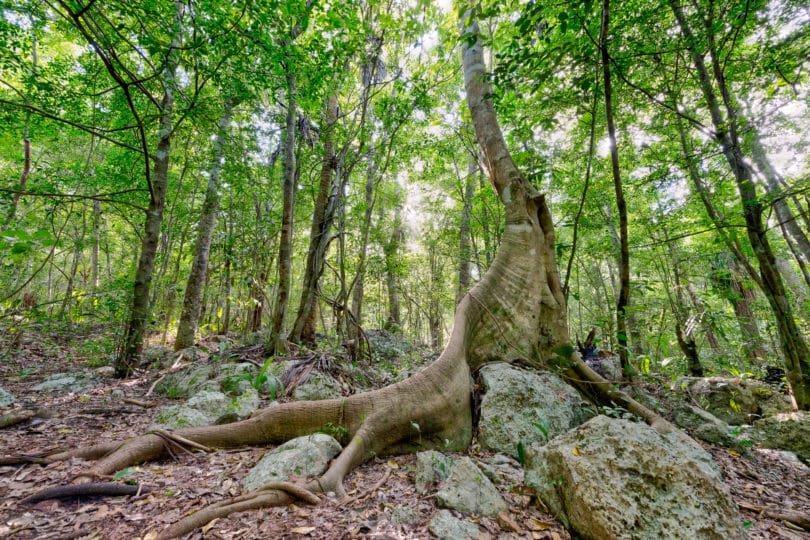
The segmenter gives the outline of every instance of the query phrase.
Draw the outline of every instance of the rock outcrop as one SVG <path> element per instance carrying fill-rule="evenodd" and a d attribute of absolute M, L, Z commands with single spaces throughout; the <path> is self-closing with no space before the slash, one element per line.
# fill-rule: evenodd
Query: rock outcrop
<path fill-rule="evenodd" d="M 604 540 L 661 538 L 691 540 L 695 538 L 725 540 L 746 538 L 737 508 L 716 466 L 704 450 L 679 438 L 676 433 L 661 435 L 646 424 L 599 416 L 555 440 L 545 446 L 529 448 L 526 459 L 526 484 L 534 488 L 553 515 L 583 538 Z"/>

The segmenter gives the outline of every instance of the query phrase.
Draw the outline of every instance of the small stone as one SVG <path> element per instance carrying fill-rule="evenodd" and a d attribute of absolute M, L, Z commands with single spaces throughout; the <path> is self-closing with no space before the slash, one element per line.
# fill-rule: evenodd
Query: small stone
<path fill-rule="evenodd" d="M 437 451 L 430 450 L 423 452 L 418 452 L 416 456 L 415 475 L 415 484 L 417 492 L 424 495 L 435 484 L 442 482 L 448 478 L 454 462 L 451 458 Z"/>
<path fill-rule="evenodd" d="M 114 367 L 110 366 L 101 366 L 103 367 L 95 368 L 94 372 L 96 376 L 101 377 L 110 378 L 115 376 L 115 371 Z"/>
<path fill-rule="evenodd" d="M 433 517 L 428 525 L 429 531 L 441 540 L 477 540 L 480 534 L 480 530 L 478 526 L 470 522 L 457 518 L 448 510 L 439 510 Z"/>
<path fill-rule="evenodd" d="M 413 523 L 419 520 L 419 515 L 417 511 L 406 505 L 394 505 L 391 509 L 390 521 L 394 524 L 401 525 L 405 525 Z"/>
<path fill-rule="evenodd" d="M 0 387 L 0 407 L 6 407 L 16 402 L 16 398 L 12 394 L 8 392 L 4 389 Z"/>
<path fill-rule="evenodd" d="M 437 503 L 442 507 L 454 509 L 466 514 L 481 515 L 491 517 L 496 516 L 499 512 L 507 510 L 508 506 L 492 483 L 469 457 L 461 457 L 452 468 L 450 474 L 443 487 L 437 494 Z"/>

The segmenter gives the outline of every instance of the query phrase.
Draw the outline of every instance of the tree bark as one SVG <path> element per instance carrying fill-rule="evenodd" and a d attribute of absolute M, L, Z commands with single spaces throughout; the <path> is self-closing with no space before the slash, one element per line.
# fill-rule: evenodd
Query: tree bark
<path fill-rule="evenodd" d="M 796 245 L 798 251 L 806 263 L 810 263 L 810 241 L 805 233 L 801 228 L 785 197 L 781 192 L 783 180 L 768 158 L 755 127 L 748 126 L 748 135 L 753 161 L 766 181 L 766 191 L 773 200 L 773 206 L 780 224 L 789 234 L 789 238 L 785 237 L 788 243 L 791 237 Z"/>
<path fill-rule="evenodd" d="M 439 256 L 435 241 L 430 243 L 429 250 L 430 282 L 429 290 L 428 315 L 428 319 L 431 343 L 431 347 L 434 351 L 441 350 L 443 343 L 443 332 L 441 312 L 441 291 L 443 287 L 441 276 L 441 269 L 439 265 Z"/>
<path fill-rule="evenodd" d="M 401 317 L 399 285 L 399 276 L 400 268 L 399 249 L 401 244 L 404 239 L 404 229 L 401 222 L 401 209 L 397 194 L 396 206 L 392 231 L 388 241 L 383 248 L 385 262 L 386 284 L 388 296 L 388 315 L 385 325 L 386 329 L 395 333 L 400 332 L 402 322 Z"/>
<path fill-rule="evenodd" d="M 196 332 L 200 316 L 203 288 L 207 278 L 211 244 L 219 206 L 219 184 L 226 136 L 231 120 L 233 109 L 236 105 L 236 99 L 226 97 L 213 146 L 212 157 L 208 172 L 208 179 L 205 196 L 197 229 L 198 234 L 193 262 L 186 286 L 182 312 L 178 327 L 174 349 L 178 351 L 194 345 Z"/>

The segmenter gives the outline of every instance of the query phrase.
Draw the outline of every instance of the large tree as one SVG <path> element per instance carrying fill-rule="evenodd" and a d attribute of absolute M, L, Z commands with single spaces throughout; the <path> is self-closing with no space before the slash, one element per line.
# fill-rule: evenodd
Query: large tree
<path fill-rule="evenodd" d="M 161 533 L 160 538 L 176 537 L 227 513 L 289 502 L 293 496 L 313 497 L 312 492 L 333 491 L 343 496 L 342 479 L 354 467 L 373 456 L 385 452 L 409 451 L 415 447 L 440 446 L 446 450 L 461 450 L 469 444 L 472 433 L 470 373 L 491 361 L 508 360 L 540 369 L 558 368 L 576 381 L 591 381 L 594 392 L 623 404 L 664 432 L 673 429 L 667 422 L 612 388 L 610 384 L 588 368 L 569 344 L 565 304 L 555 258 L 553 224 L 546 200 L 526 179 L 512 159 L 497 122 L 477 27 L 467 12 L 463 34 L 463 62 L 467 99 L 481 152 L 481 161 L 506 212 L 500 247 L 489 271 L 459 302 L 449 343 L 436 361 L 405 381 L 374 391 L 331 400 L 287 403 L 268 409 L 247 420 L 231 424 L 151 433 L 120 442 L 105 444 L 55 455 L 49 459 L 65 459 L 74 455 L 99 460 L 76 477 L 80 482 L 106 475 L 129 465 L 158 457 L 166 451 L 166 438 L 177 444 L 199 447 L 226 447 L 280 442 L 317 431 L 329 423 L 344 429 L 344 449 L 322 476 L 300 487 L 286 483 L 275 484 L 194 513 Z"/>

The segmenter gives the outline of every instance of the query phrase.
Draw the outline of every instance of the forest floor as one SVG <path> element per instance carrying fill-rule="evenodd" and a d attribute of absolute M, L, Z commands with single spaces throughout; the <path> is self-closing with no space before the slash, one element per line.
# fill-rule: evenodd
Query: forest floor
<path fill-rule="evenodd" d="M 33 505 L 20 504 L 21 499 L 49 486 L 64 485 L 84 466 L 80 461 L 62 462 L 46 465 L 0 466 L 0 538 L 27 539 L 97 539 L 154 538 L 159 530 L 201 507 L 240 493 L 240 481 L 268 448 L 249 448 L 183 455 L 131 468 L 125 480 L 134 479 L 152 491 L 136 496 L 44 501 Z M 49 375 L 85 369 L 93 356 L 86 343 L 94 337 L 65 339 L 26 335 L 15 352 L 0 359 L 0 385 L 30 407 L 46 408 L 52 415 L 48 418 L 38 418 L 0 431 L 0 455 L 33 454 L 61 448 L 74 448 L 141 434 L 153 423 L 158 407 L 144 408 L 111 398 L 111 391 L 121 389 L 127 397 L 152 402 L 160 406 L 178 403 L 166 397 L 145 394 L 160 374 L 149 370 L 130 380 L 103 379 L 100 385 L 77 395 L 53 397 L 29 390 Z M 236 514 L 214 522 L 188 538 L 225 539 L 278 538 L 431 538 L 426 525 L 437 508 L 433 492 L 419 496 L 413 483 L 414 456 L 406 455 L 373 460 L 354 470 L 345 481 L 346 490 L 357 498 L 346 508 L 329 499 L 317 506 L 298 505 Z M 796 530 L 791 524 L 769 518 L 750 508 L 780 509 L 788 506 L 810 514 L 810 469 L 783 459 L 776 452 L 756 449 L 750 459 L 724 448 L 704 445 L 720 466 L 752 539 L 810 539 L 810 533 Z M 490 538 L 570 539 L 569 533 L 518 485 L 508 490 L 500 487 L 518 531 L 504 532 L 496 519 L 475 519 Z M 416 512 L 418 519 L 409 525 L 395 525 L 390 518 L 392 510 L 405 505 Z M 474 444 L 467 453 L 474 458 L 489 455 Z"/>

